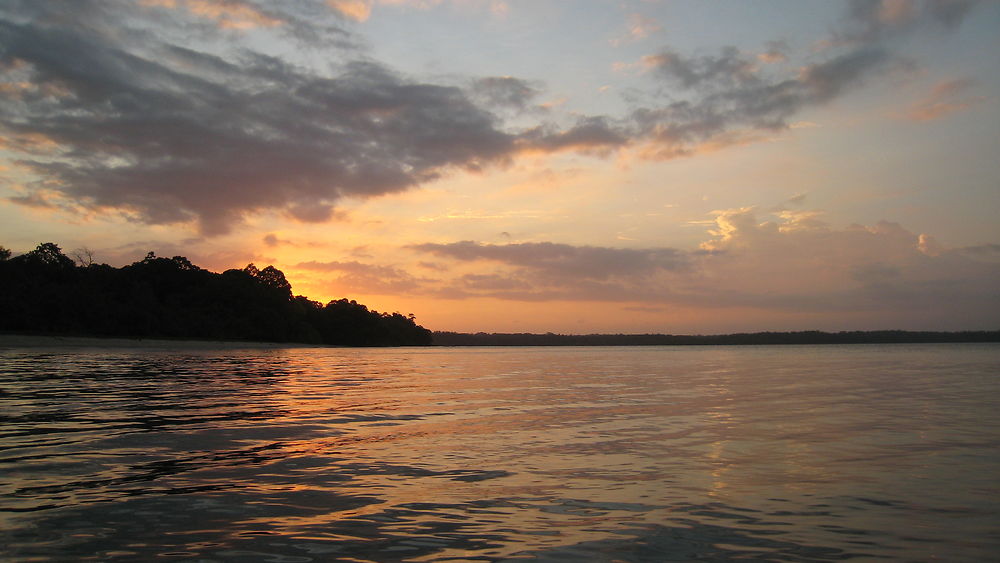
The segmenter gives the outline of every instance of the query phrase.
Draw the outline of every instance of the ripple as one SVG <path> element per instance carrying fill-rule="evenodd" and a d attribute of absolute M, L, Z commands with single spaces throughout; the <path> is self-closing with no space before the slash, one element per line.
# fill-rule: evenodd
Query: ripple
<path fill-rule="evenodd" d="M 791 561 L 830 561 L 854 558 L 986 560 L 998 551 L 996 491 L 1000 491 L 999 347 L 992 345 L 901 346 L 522 349 L 45 350 L 0 350 L 0 540 L 12 560 L 248 559 L 265 561 L 540 560 L 648 561 L 753 559 Z"/>

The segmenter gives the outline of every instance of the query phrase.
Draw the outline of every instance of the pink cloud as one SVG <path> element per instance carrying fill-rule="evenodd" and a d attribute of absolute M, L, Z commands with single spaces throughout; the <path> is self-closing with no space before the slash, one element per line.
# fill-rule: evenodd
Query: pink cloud
<path fill-rule="evenodd" d="M 987 98 L 980 96 L 970 95 L 969 91 L 974 87 L 975 83 L 972 79 L 958 79 L 942 82 L 937 84 L 926 97 L 911 106 L 904 116 L 912 121 L 927 121 L 937 119 L 952 113 L 968 109 L 984 102 Z"/>

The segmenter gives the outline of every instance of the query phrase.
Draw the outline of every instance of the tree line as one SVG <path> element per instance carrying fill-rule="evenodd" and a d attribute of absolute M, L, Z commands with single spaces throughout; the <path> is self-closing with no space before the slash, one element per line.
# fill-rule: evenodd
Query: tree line
<path fill-rule="evenodd" d="M 812 331 L 743 333 L 711 335 L 625 334 L 592 334 L 580 335 L 547 333 L 543 334 L 521 333 L 477 333 L 433 332 L 434 345 L 451 346 L 631 346 L 654 345 L 738 345 L 905 343 L 984 342 L 1000 342 L 1000 331 L 972 331 L 954 332 L 882 330 L 878 331 L 852 331 L 832 332 Z"/>
<path fill-rule="evenodd" d="M 363 346 L 430 345 L 432 333 L 416 323 L 412 315 L 381 313 L 353 300 L 341 299 L 322 304 L 302 296 L 293 296 L 291 285 L 282 272 L 271 265 L 259 270 L 254 264 L 217 273 L 198 267 L 182 256 L 159 257 L 150 251 L 144 259 L 120 268 L 94 263 L 91 252 L 77 251 L 77 262 L 65 255 L 55 243 L 42 243 L 32 251 L 12 257 L 9 250 L 0 246 L 0 332 L 143 338 L 178 338 L 234 340 Z"/>

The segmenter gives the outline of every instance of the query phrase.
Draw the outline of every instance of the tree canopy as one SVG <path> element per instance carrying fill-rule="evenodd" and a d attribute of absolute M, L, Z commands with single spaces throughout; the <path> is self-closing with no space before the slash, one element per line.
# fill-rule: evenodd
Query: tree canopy
<path fill-rule="evenodd" d="M 359 346 L 429 345 L 432 332 L 418 325 L 411 315 L 380 313 L 352 300 L 342 299 L 323 304 L 292 293 L 292 287 L 282 272 L 271 265 L 259 270 L 254 264 L 217 273 L 198 267 L 182 256 L 160 257 L 151 252 L 138 262 L 119 268 L 83 260 L 79 266 L 54 243 L 43 243 L 32 251 L 10 258 L 10 251 L 0 246 L 0 331 L 15 332 L 150 338 L 155 337 L 267 341 Z"/>

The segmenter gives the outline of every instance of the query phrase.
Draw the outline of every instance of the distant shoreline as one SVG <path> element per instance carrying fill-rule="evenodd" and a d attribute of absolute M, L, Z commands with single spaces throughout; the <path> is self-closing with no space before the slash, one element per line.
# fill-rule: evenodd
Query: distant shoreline
<path fill-rule="evenodd" d="M 433 347 L 565 346 L 700 346 L 723 345 L 793 345 L 864 344 L 971 343 L 1000 342 L 1000 331 L 924 332 L 910 331 L 857 331 L 832 333 L 816 331 L 768 332 L 712 335 L 618 334 L 594 334 L 584 335 L 513 333 L 469 333 L 435 332 Z M 146 338 L 23 334 L 0 334 L 0 348 L 42 348 L 65 347 L 73 348 L 240 349 L 338 348 L 345 346 L 304 343 L 194 339 Z"/>
<path fill-rule="evenodd" d="M 433 332 L 433 346 L 675 346 L 704 345 L 779 345 L 844 344 L 935 343 L 957 343 L 1000 342 L 1000 331 L 962 331 L 958 332 L 884 330 L 880 331 L 851 331 L 833 332 L 811 331 L 743 333 L 710 335 L 624 334 L 589 334 L 585 335 L 517 333 L 475 333 Z"/>

